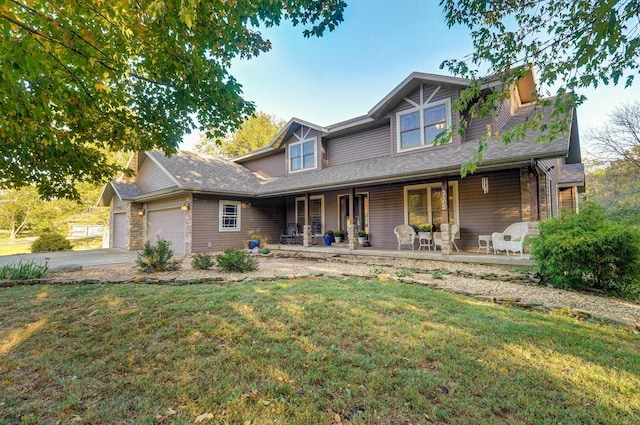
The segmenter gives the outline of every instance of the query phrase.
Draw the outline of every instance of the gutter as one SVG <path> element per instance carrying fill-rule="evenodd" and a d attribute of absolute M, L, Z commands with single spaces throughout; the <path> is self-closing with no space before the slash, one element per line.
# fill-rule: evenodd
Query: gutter
<path fill-rule="evenodd" d="M 540 208 L 541 210 L 540 188 L 540 176 L 537 167 L 537 160 L 533 158 L 532 158 L 530 163 L 534 173 L 536 180 L 536 199 L 537 205 L 536 209 L 537 221 L 540 221 L 541 217 L 541 213 Z"/>

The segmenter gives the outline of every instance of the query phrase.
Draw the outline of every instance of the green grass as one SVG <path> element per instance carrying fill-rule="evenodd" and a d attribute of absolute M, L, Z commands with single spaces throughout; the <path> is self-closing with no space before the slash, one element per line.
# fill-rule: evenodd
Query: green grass
<path fill-rule="evenodd" d="M 192 424 L 199 415 L 211 413 L 203 424 L 333 424 L 339 414 L 342 423 L 371 424 L 445 423 L 450 424 L 556 423 L 569 424 L 631 424 L 640 423 L 640 337 L 622 329 L 558 316 L 510 309 L 420 287 L 391 282 L 321 279 L 315 280 L 187 286 L 109 285 L 12 287 L 0 291 L 0 424 L 96 423 L 107 424 L 154 424 L 160 414 L 165 424 Z"/>
<path fill-rule="evenodd" d="M 5 245 L 0 245 L 0 256 L 16 255 L 27 254 L 31 254 L 31 244 L 33 243 L 34 237 L 22 242 L 18 238 L 15 244 Z M 95 237 L 82 238 L 74 239 L 69 239 L 73 246 L 73 250 L 77 250 L 98 249 L 102 248 L 102 236 Z M 4 239 L 0 239 L 2 243 L 10 242 L 8 238 Z"/>

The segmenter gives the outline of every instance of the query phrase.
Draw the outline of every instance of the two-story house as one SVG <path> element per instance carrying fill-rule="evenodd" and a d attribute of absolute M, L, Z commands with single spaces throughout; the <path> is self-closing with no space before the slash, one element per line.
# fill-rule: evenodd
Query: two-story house
<path fill-rule="evenodd" d="M 489 123 L 498 131 L 504 131 L 531 117 L 536 103 L 532 97 L 534 82 L 531 72 L 511 89 L 511 98 L 504 102 L 494 116 L 470 121 L 463 137 L 455 132 L 448 143 L 434 146 L 433 139 L 442 130 L 460 122 L 461 116 L 451 105 L 470 82 L 460 78 L 413 72 L 365 115 L 325 127 L 294 118 L 286 124 L 267 147 L 230 160 L 181 151 L 169 158 L 156 151 L 135 153 L 128 166 L 136 172 L 136 177 L 115 179 L 105 186 L 99 204 L 111 207 L 110 246 L 133 250 L 141 248 L 145 241 L 161 237 L 172 241 L 174 250 L 180 254 L 245 247 L 252 234 L 275 244 L 289 222 L 318 233 L 327 230 L 365 230 L 370 236 L 371 245 L 377 248 L 395 248 L 397 243 L 392 229 L 399 224 L 432 224 L 438 228 L 447 223 L 459 225 L 459 231 L 453 236 L 461 249 L 477 249 L 478 235 L 504 230 L 512 222 L 542 220 L 558 214 L 564 208 L 577 209 L 578 189 L 585 184 L 575 110 L 567 134 L 548 143 L 535 143 L 538 133 L 530 132 L 524 141 L 505 146 L 498 140 L 491 140 L 481 164 L 473 175 L 461 178 L 460 167 L 472 158 Z"/>

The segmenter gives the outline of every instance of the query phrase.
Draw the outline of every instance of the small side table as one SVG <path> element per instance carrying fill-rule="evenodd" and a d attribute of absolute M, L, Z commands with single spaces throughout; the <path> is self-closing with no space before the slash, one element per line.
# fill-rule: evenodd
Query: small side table
<path fill-rule="evenodd" d="M 432 249 L 433 245 L 432 235 L 431 232 L 418 232 L 418 237 L 419 245 L 418 250 L 420 250 L 424 247 L 425 249 L 430 251 Z"/>
<path fill-rule="evenodd" d="M 480 250 L 480 249 L 484 248 L 486 249 L 486 253 L 489 254 L 489 248 L 492 247 L 492 236 L 490 235 L 479 235 L 478 238 L 478 243 L 479 247 L 477 251 L 477 254 Z"/>

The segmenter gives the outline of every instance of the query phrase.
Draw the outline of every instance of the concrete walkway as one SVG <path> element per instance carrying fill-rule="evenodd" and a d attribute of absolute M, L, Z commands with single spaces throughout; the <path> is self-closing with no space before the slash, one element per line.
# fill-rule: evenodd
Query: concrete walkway
<path fill-rule="evenodd" d="M 100 249 L 73 251 L 67 251 L 47 252 L 31 254 L 26 254 L 6 256 L 0 256 L 0 266 L 8 264 L 16 264 L 20 262 L 29 262 L 33 261 L 37 264 L 48 264 L 50 268 L 72 265 L 91 266 L 127 263 L 131 263 L 135 261 L 138 251 L 128 251 L 116 248 L 109 248 L 105 249 Z"/>

